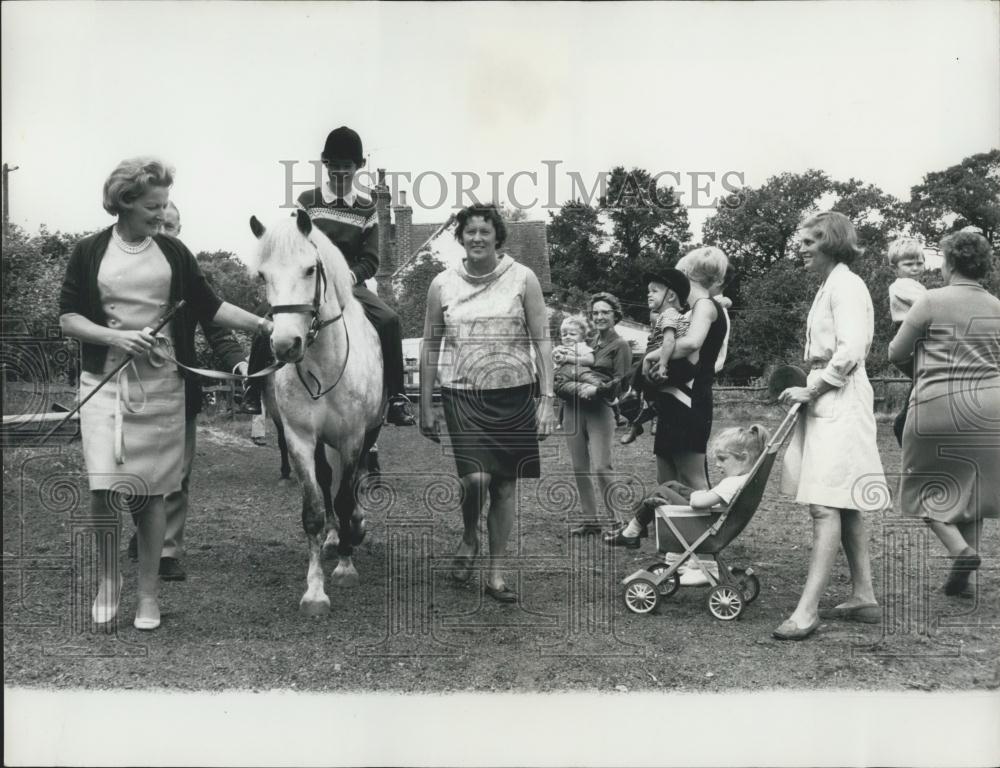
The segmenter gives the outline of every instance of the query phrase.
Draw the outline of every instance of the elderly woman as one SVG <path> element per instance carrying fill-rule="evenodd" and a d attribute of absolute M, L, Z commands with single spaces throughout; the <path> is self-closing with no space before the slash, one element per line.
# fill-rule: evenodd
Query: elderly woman
<path fill-rule="evenodd" d="M 564 405 L 562 426 L 574 471 L 583 514 L 583 524 L 570 530 L 572 535 L 601 534 L 602 528 L 598 520 L 597 503 L 591 478 L 594 473 L 606 507 L 620 529 L 629 519 L 628 510 L 614 510 L 610 508 L 608 493 L 612 480 L 611 449 L 616 422 L 610 401 L 614 400 L 622 378 L 629 372 L 632 359 L 631 347 L 614 329 L 623 316 L 619 300 L 610 293 L 600 292 L 591 296 L 590 311 L 594 333 L 591 345 L 594 353 L 593 370 L 610 377 L 612 383 L 601 392 L 592 384 L 580 384 L 576 397 Z M 560 363 L 574 364 L 579 362 L 572 351 L 568 351 L 561 358 Z"/>
<path fill-rule="evenodd" d="M 914 361 L 914 385 L 902 438 L 903 466 L 900 488 L 902 513 L 924 518 L 954 560 L 943 589 L 947 595 L 973 596 L 968 579 L 980 564 L 979 547 L 984 519 L 1000 517 L 1000 431 L 996 415 L 1000 414 L 1000 301 L 978 283 L 989 274 L 993 253 L 987 240 L 977 233 L 961 231 L 942 240 L 944 287 L 929 291 L 914 303 L 889 347 L 889 360 L 897 364 Z"/>
<path fill-rule="evenodd" d="M 474 205 L 458 213 L 456 237 L 466 250 L 465 260 L 435 277 L 428 291 L 424 338 L 420 368 L 420 428 L 423 435 L 438 443 L 444 426 L 449 432 L 462 492 L 464 533 L 455 558 L 455 579 L 468 581 L 480 549 L 479 519 L 488 495 L 490 502 L 487 523 L 490 556 L 485 593 L 501 603 L 516 603 L 518 596 L 506 583 L 500 567 L 514 522 L 518 478 L 539 478 L 538 441 L 554 428 L 551 353 L 544 302 L 538 279 L 530 269 L 498 251 L 507 237 L 504 220 L 494 205 Z M 431 405 L 435 378 L 439 378 L 446 425 L 440 424 Z M 540 371 L 541 399 L 536 413 L 535 401 L 536 363 Z"/>
<path fill-rule="evenodd" d="M 121 372 L 83 407 L 80 414 L 84 458 L 89 477 L 94 525 L 118 524 L 118 512 L 127 506 L 138 515 L 138 602 L 133 626 L 149 631 L 159 626 L 158 571 L 165 530 L 164 496 L 181 490 L 185 439 L 185 384 L 176 365 L 151 351 L 156 345 L 185 365 L 195 365 L 194 326 L 197 321 L 212 321 L 230 329 L 269 332 L 270 322 L 221 301 L 210 288 L 190 251 L 177 239 L 160 233 L 174 171 L 156 158 L 138 157 L 121 162 L 104 184 L 103 207 L 118 220 L 113 226 L 78 242 L 70 257 L 60 297 L 60 324 L 65 335 L 82 341 L 81 399 L 91 393 L 104 376 L 127 362 Z M 122 578 L 118 571 L 117 535 L 98 545 L 98 593 L 92 607 L 92 619 L 100 624 L 112 621 L 117 614 Z M 149 329 L 181 298 L 187 303 L 154 339 Z"/>
<path fill-rule="evenodd" d="M 873 411 L 873 391 L 863 366 L 873 338 L 874 324 L 871 296 L 863 280 L 848 267 L 861 252 L 853 225 L 845 215 L 835 212 L 823 212 L 807 218 L 800 227 L 800 252 L 806 267 L 823 279 L 806 320 L 805 359 L 811 367 L 806 386 L 789 388 L 779 398 L 785 404 L 799 403 L 805 406 L 805 416 L 800 419 L 784 459 L 782 491 L 795 496 L 799 503 L 808 504 L 813 521 L 813 546 L 806 583 L 795 612 L 772 633 L 781 640 L 801 640 L 812 634 L 819 625 L 818 604 L 829 580 L 841 541 L 848 561 L 852 580 L 852 597 L 829 612 L 829 618 L 876 623 L 881 615 L 873 591 L 867 527 L 863 513 L 884 510 L 889 499 L 876 440 L 876 424 Z"/>

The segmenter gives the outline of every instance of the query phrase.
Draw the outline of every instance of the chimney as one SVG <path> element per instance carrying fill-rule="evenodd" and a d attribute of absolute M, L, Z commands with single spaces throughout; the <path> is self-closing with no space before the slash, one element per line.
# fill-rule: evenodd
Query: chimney
<path fill-rule="evenodd" d="M 399 196 L 400 204 L 394 208 L 394 213 L 396 225 L 396 264 L 402 264 L 412 255 L 412 208 L 407 205 L 405 191 L 400 191 Z"/>
<path fill-rule="evenodd" d="M 376 208 L 379 266 L 376 274 L 376 278 L 379 288 L 379 293 L 385 296 L 383 285 L 387 283 L 395 268 L 391 245 L 390 193 L 385 181 L 385 169 L 377 169 L 377 183 L 373 191 L 373 195 Z"/>

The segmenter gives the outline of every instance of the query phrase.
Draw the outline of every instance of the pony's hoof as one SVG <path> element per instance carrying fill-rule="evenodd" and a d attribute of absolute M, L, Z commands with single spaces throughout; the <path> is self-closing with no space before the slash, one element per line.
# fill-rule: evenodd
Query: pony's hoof
<path fill-rule="evenodd" d="M 328 532 L 321 551 L 321 555 L 324 559 L 331 560 L 339 556 L 338 549 L 340 541 L 339 535 L 335 529 L 331 528 Z"/>
<path fill-rule="evenodd" d="M 308 616 L 317 617 L 327 615 L 330 611 L 330 600 L 326 596 L 322 599 L 311 599 L 307 600 L 304 596 L 300 602 L 299 610 L 301 614 Z"/>
<path fill-rule="evenodd" d="M 286 477 L 281 477 L 277 482 L 277 486 L 282 488 L 290 486 L 292 483 L 291 479 Z"/>
<path fill-rule="evenodd" d="M 353 567 L 349 569 L 337 567 L 331 577 L 331 583 L 336 586 L 342 588 L 351 588 L 359 586 L 360 582 L 360 578 L 357 572 Z"/>

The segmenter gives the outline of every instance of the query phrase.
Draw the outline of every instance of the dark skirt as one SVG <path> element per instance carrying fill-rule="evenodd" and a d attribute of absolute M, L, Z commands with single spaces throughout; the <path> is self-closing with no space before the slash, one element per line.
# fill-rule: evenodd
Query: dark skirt
<path fill-rule="evenodd" d="M 512 388 L 472 391 L 442 388 L 442 403 L 459 478 L 479 471 L 506 478 L 540 478 L 540 470 L 537 433 L 537 418 L 532 385 Z"/>
<path fill-rule="evenodd" d="M 712 392 L 710 383 L 707 387 L 699 387 L 693 392 L 690 405 L 685 404 L 671 394 L 662 394 L 656 398 L 655 403 L 658 414 L 657 428 L 654 440 L 654 455 L 665 457 L 676 453 L 688 453 L 705 454 L 712 428 L 713 414 Z"/>

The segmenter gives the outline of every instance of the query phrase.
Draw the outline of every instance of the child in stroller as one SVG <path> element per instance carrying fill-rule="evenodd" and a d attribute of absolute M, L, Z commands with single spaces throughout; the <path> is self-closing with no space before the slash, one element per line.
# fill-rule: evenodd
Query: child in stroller
<path fill-rule="evenodd" d="M 664 508 L 664 515 L 675 517 L 705 518 L 713 513 L 721 514 L 745 484 L 754 465 L 765 449 L 769 438 L 767 430 L 762 426 L 755 424 L 748 428 L 736 427 L 724 431 L 712 441 L 712 451 L 723 478 L 716 486 L 708 490 L 694 490 L 676 481 L 670 481 L 661 485 L 638 505 L 633 519 L 621 530 L 607 534 L 604 541 L 611 546 L 623 546 L 634 549 L 639 547 L 641 531 L 655 519 L 657 508 Z M 714 561 L 702 562 L 695 557 L 694 567 L 686 568 L 679 566 L 680 586 L 697 586 L 710 583 L 708 576 L 709 571 L 718 579 L 717 565 Z M 677 555 L 668 553 L 665 562 L 672 563 L 679 559 Z"/>
<path fill-rule="evenodd" d="M 608 537 L 607 544 L 635 548 L 641 527 L 656 518 L 657 550 L 666 557 L 626 577 L 625 604 L 634 613 L 649 613 L 657 607 L 660 599 L 672 596 L 681 585 L 680 571 L 687 563 L 687 569 L 700 571 L 705 578 L 699 582 L 711 585 L 708 603 L 710 611 L 715 617 L 724 620 L 735 619 L 759 591 L 759 581 L 751 569 L 727 568 L 719 554 L 742 530 L 752 517 L 761 499 L 778 448 L 794 425 L 797 409 L 792 409 L 772 440 L 763 426 L 738 427 L 726 430 L 713 440 L 713 453 L 724 478 L 709 491 L 692 491 L 676 483 L 664 484 L 640 504 L 632 521 L 613 539 Z M 699 556 L 715 556 L 714 568 L 702 561 Z"/>

